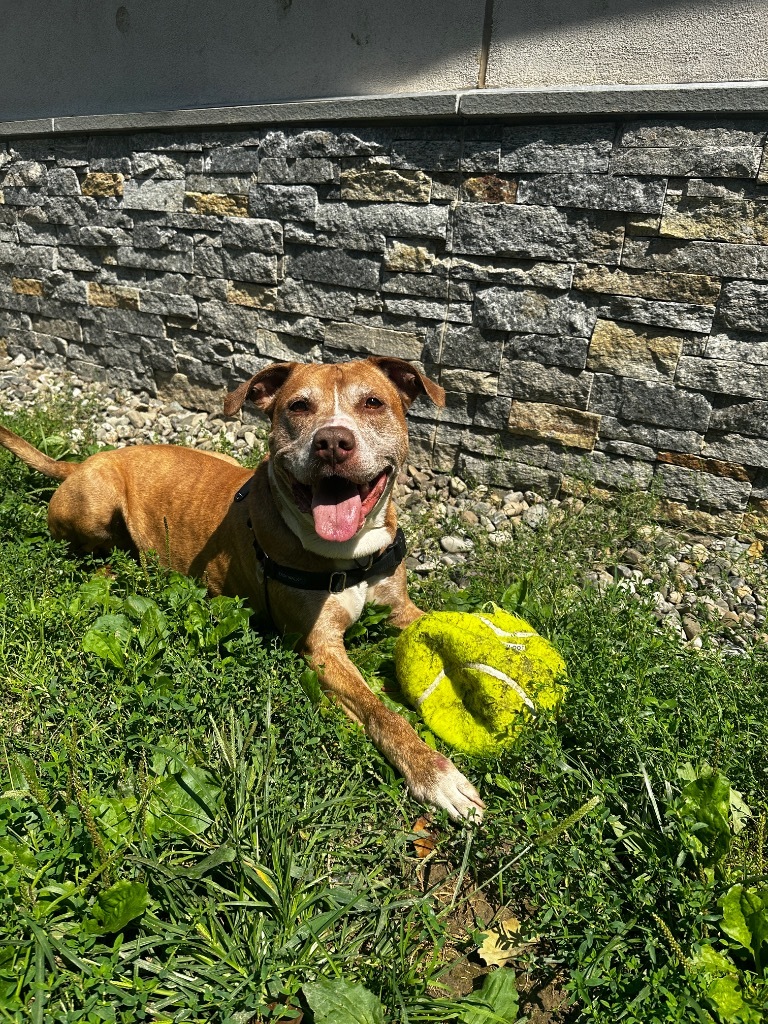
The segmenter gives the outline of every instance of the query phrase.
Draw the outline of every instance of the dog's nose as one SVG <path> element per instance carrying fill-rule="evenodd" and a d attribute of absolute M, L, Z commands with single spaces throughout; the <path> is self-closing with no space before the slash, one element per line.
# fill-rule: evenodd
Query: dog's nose
<path fill-rule="evenodd" d="M 315 433 L 313 441 L 313 448 L 316 455 L 325 462 L 332 464 L 341 463 L 351 456 L 355 449 L 356 445 L 354 434 L 348 428 L 340 426 L 331 426 L 320 429 Z"/>

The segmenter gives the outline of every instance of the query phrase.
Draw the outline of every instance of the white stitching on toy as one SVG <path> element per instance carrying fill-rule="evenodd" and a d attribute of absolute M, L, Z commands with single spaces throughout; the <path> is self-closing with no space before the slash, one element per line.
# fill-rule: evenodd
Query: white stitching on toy
<path fill-rule="evenodd" d="M 518 683 L 510 677 L 501 671 L 493 667 L 477 662 L 465 664 L 464 668 L 473 669 L 486 673 L 510 686 L 531 710 L 535 710 L 535 706 L 533 702 Z"/>
<path fill-rule="evenodd" d="M 417 706 L 420 707 L 425 700 L 433 693 L 439 684 L 445 677 L 445 671 L 441 670 L 435 679 L 427 688 L 416 701 Z"/>

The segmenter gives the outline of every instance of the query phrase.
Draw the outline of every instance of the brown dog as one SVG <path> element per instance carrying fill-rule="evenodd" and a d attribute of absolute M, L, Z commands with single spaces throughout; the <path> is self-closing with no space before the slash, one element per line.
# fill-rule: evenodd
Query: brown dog
<path fill-rule="evenodd" d="M 429 748 L 402 717 L 384 707 L 346 655 L 343 632 L 359 617 L 366 601 L 392 606 L 391 623 L 402 629 L 422 614 L 407 596 L 403 545 L 390 495 L 408 451 L 405 411 L 420 394 L 443 406 L 445 392 L 405 360 L 373 358 L 334 365 L 279 363 L 262 370 L 225 398 L 225 413 L 236 413 L 248 398 L 271 417 L 270 454 L 253 473 L 227 457 L 176 446 L 136 446 L 93 455 L 80 464 L 56 462 L 1 426 L 0 443 L 41 473 L 63 481 L 51 500 L 48 517 L 51 534 L 85 551 L 106 553 L 115 546 L 137 552 L 153 550 L 175 570 L 204 579 L 210 593 L 243 596 L 255 611 L 269 614 L 280 630 L 301 635 L 304 649 L 326 688 L 353 720 L 360 723 L 385 757 L 402 773 L 414 797 L 445 809 L 454 818 L 482 818 L 483 804 L 475 788 L 445 757 Z"/>

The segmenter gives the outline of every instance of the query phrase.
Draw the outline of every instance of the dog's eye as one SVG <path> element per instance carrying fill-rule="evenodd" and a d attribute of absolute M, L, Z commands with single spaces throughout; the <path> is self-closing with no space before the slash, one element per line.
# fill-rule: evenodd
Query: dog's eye
<path fill-rule="evenodd" d="M 307 400 L 303 399 L 298 399 L 289 404 L 289 410 L 292 412 L 305 412 L 309 411 L 309 404 Z"/>
<path fill-rule="evenodd" d="M 365 402 L 365 408 L 376 409 L 383 407 L 383 402 L 375 396 L 369 396 Z"/>

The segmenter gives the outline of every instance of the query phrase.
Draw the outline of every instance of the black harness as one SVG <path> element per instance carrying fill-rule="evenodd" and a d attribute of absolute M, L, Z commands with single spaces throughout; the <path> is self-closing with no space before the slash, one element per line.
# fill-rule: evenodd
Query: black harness
<path fill-rule="evenodd" d="M 398 528 L 392 543 L 379 554 L 371 556 L 365 565 L 333 572 L 314 572 L 291 568 L 277 564 L 266 553 L 256 539 L 250 518 L 247 524 L 253 535 L 253 545 L 256 557 L 263 570 L 265 602 L 265 609 L 271 620 L 271 611 L 266 580 L 271 579 L 285 586 L 303 590 L 324 591 L 330 594 L 338 594 L 371 578 L 391 572 L 404 560 L 407 551 L 405 538 L 402 529 Z M 248 495 L 253 480 L 249 480 L 235 495 L 234 502 L 239 503 Z"/>

